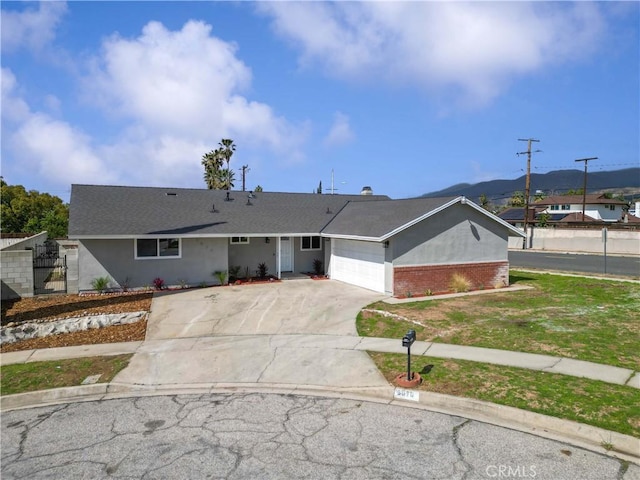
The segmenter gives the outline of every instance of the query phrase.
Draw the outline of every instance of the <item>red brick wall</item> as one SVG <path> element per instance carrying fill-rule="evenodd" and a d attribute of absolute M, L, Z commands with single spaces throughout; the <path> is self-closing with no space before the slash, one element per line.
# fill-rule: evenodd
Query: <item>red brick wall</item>
<path fill-rule="evenodd" d="M 471 290 L 495 288 L 497 286 L 508 286 L 509 262 L 490 262 L 488 263 L 479 263 L 448 265 L 437 265 L 402 267 L 394 267 L 394 296 L 403 297 L 410 293 L 414 296 L 423 296 L 429 289 L 433 294 L 451 292 L 450 282 L 453 275 L 457 273 L 465 276 L 472 285 Z"/>

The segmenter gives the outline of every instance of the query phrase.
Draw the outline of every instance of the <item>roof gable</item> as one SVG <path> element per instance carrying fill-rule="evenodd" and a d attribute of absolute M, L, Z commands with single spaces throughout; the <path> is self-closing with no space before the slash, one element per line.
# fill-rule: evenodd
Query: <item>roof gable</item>
<path fill-rule="evenodd" d="M 397 200 L 376 201 L 365 204 L 350 201 L 339 214 L 321 231 L 324 236 L 343 238 L 349 238 L 373 241 L 383 241 L 421 221 L 440 212 L 453 205 L 459 203 L 468 205 L 508 229 L 511 235 L 523 236 L 522 232 L 503 220 L 475 204 L 464 197 L 445 197 L 441 198 L 420 198 Z"/>

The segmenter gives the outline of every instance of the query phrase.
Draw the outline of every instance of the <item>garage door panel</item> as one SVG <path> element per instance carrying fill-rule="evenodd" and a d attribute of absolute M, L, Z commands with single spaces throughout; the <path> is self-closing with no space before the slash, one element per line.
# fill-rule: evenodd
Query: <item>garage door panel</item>
<path fill-rule="evenodd" d="M 349 240 L 334 240 L 332 247 L 331 272 L 332 278 L 375 291 L 384 292 L 384 250 L 379 243 L 366 242 Z"/>

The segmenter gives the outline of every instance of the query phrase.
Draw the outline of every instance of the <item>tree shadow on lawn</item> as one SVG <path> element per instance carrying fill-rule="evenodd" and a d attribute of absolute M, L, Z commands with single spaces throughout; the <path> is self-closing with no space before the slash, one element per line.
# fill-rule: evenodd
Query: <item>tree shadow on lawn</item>
<path fill-rule="evenodd" d="M 509 276 L 509 285 L 513 285 L 518 283 L 521 282 L 527 282 L 536 281 L 537 279 L 533 277 L 527 275 L 526 273 L 519 272 L 517 273 L 510 273 Z"/>

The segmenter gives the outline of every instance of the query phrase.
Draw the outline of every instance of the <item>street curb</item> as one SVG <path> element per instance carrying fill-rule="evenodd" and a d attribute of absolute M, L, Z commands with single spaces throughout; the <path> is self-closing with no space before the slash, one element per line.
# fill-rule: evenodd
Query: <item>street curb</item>
<path fill-rule="evenodd" d="M 419 409 L 461 417 L 558 441 L 614 458 L 640 465 L 640 439 L 630 436 L 575 422 L 515 408 L 467 398 L 423 391 L 419 391 L 419 402 L 394 399 L 394 387 L 360 387 L 328 388 L 323 386 L 305 385 L 242 383 L 219 383 L 201 384 L 142 385 L 115 383 L 68 387 L 4 396 L 0 397 L 0 412 L 69 403 L 97 401 L 145 396 L 157 396 L 189 394 L 239 393 L 243 394 L 264 393 L 291 395 L 304 395 L 372 402 Z M 604 446 L 613 446 L 609 450 Z"/>

